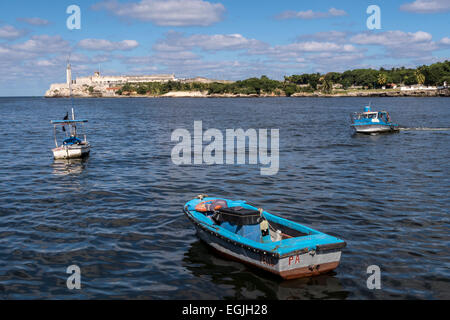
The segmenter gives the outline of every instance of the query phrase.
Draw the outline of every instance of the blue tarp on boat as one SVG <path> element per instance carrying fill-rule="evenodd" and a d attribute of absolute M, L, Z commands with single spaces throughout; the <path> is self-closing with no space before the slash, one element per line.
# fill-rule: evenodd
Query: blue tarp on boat
<path fill-rule="evenodd" d="M 65 139 L 63 142 L 64 145 L 70 145 L 79 144 L 83 141 L 82 140 L 76 137 L 72 137 Z"/>
<path fill-rule="evenodd" d="M 257 242 L 261 242 L 261 233 L 259 224 L 255 225 L 237 225 L 231 224 L 227 222 L 222 222 L 221 227 L 227 230 L 246 238 Z"/>

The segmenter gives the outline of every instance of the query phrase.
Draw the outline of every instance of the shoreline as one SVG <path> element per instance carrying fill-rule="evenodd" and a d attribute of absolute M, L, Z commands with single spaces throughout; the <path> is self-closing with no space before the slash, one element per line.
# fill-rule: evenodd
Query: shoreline
<path fill-rule="evenodd" d="M 295 93 L 289 96 L 283 95 L 272 95 L 262 94 L 264 95 L 251 94 L 247 95 L 243 94 L 208 94 L 200 92 L 184 92 L 176 91 L 161 95 L 141 95 L 137 94 L 119 95 L 101 95 L 97 94 L 91 95 L 73 95 L 73 98 L 120 98 L 184 98 L 197 98 L 201 99 L 208 98 L 212 99 L 217 98 L 281 98 L 285 97 L 289 98 L 324 98 L 373 97 L 386 97 L 391 98 L 396 97 L 400 98 L 407 97 L 450 97 L 450 89 L 443 89 L 445 90 L 427 91 L 406 91 L 408 92 L 396 91 L 381 92 L 371 91 L 359 91 L 347 93 L 335 93 L 331 94 L 315 93 Z M 60 98 L 71 98 L 66 95 L 57 95 L 55 96 L 45 96 L 43 97 L 51 99 Z"/>

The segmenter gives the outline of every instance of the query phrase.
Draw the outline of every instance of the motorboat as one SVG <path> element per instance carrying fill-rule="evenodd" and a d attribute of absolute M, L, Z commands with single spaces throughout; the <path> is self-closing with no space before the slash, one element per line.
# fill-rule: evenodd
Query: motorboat
<path fill-rule="evenodd" d="M 390 117 L 389 113 L 386 111 L 372 111 L 370 106 L 366 106 L 363 112 L 356 112 L 351 115 L 352 125 L 356 133 L 371 134 L 393 132 L 398 132 L 399 128 L 398 124 L 392 123 Z"/>

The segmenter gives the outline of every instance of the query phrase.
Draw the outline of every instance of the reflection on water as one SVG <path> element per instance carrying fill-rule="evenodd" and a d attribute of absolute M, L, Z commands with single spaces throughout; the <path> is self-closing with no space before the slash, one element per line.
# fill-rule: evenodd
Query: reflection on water
<path fill-rule="evenodd" d="M 194 274 L 199 279 L 207 278 L 218 286 L 231 286 L 231 296 L 224 295 L 225 298 L 234 299 L 279 299 L 283 300 L 302 299 L 346 299 L 349 294 L 342 286 L 339 279 L 335 277 L 336 273 L 333 272 L 315 277 L 292 280 L 285 280 L 275 275 L 247 265 L 225 259 L 215 251 L 199 240 L 191 245 L 183 260 L 184 266 Z M 217 298 L 211 290 L 207 290 L 211 293 L 210 299 Z"/>
<path fill-rule="evenodd" d="M 384 136 L 393 135 L 397 133 L 373 133 L 369 134 L 357 133 L 356 132 L 352 134 L 352 138 L 357 139 L 361 139 L 362 143 L 366 138 L 366 141 L 375 142 L 380 139 L 383 139 Z"/>
<path fill-rule="evenodd" d="M 60 159 L 56 160 L 52 163 L 53 173 L 55 175 L 74 175 L 82 173 L 83 171 L 87 166 L 89 157 L 83 157 L 85 158 L 75 159 L 68 159 L 64 160 Z"/>

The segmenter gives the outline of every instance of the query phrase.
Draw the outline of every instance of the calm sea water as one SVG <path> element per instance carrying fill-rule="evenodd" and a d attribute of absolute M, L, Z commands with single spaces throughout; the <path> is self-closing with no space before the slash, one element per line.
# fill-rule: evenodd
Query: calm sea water
<path fill-rule="evenodd" d="M 75 99 L 77 117 L 89 119 L 88 137 L 93 147 L 91 155 L 86 161 L 54 161 L 50 149 L 54 146 L 51 119 L 61 119 L 70 108 L 69 99 L 48 100 L 41 98 L 0 98 L 0 299 L 78 299 L 82 298 L 185 299 L 450 299 L 450 226 L 449 215 L 450 193 L 450 98 L 371 98 L 372 105 L 389 110 L 392 117 L 406 129 L 397 134 L 374 136 L 354 136 L 349 126 L 349 113 L 361 110 L 369 101 L 357 98 L 315 99 L 302 98 L 242 99 Z M 259 204 L 267 210 L 346 240 L 348 245 L 343 253 L 340 266 L 331 274 L 305 279 L 284 281 L 265 273 L 219 257 L 195 236 L 194 229 L 182 212 L 183 204 L 200 193 L 235 199 L 245 199 Z M 194 120 L 202 120 L 204 129 L 251 128 L 280 128 L 280 172 L 275 176 L 261 176 L 259 167 L 254 165 L 176 166 L 171 161 L 171 132 L 182 127 L 193 133 Z M 66 268 L 75 264 L 81 268 L 81 290 L 68 291 Z M 381 290 L 369 290 L 366 285 L 369 265 L 378 265 L 381 269 Z"/>

